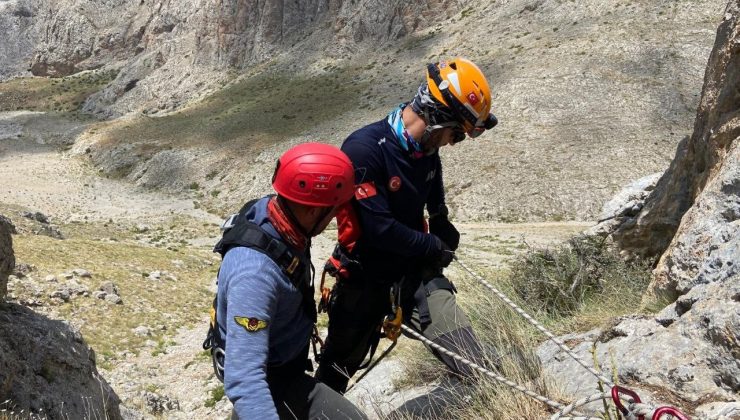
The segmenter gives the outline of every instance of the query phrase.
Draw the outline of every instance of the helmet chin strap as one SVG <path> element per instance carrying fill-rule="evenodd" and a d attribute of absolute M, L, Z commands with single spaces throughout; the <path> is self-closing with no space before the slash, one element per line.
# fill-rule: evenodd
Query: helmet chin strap
<path fill-rule="evenodd" d="M 321 213 L 319 218 L 317 219 L 309 233 L 309 240 L 310 242 L 310 238 L 319 233 L 317 230 L 319 226 L 323 221 L 331 212 L 334 208 L 335 207 L 332 206 L 328 207 Z"/>
<path fill-rule="evenodd" d="M 419 142 L 424 149 L 428 145 L 431 140 L 431 136 L 433 131 L 444 128 L 446 127 L 444 125 L 434 124 L 428 124 L 431 119 L 428 110 L 424 109 L 422 111 L 422 115 L 420 115 L 427 124 L 425 127 L 424 131 Z M 426 152 L 425 151 L 425 155 L 430 155 L 439 149 L 435 147 Z"/>
<path fill-rule="evenodd" d="M 433 131 L 442 127 L 437 126 L 433 126 L 427 125 L 423 133 L 419 143 L 421 144 L 424 149 L 426 149 L 431 141 L 431 136 Z M 427 155 L 431 154 L 438 148 L 431 148 L 433 149 L 424 153 Z"/>
<path fill-rule="evenodd" d="M 278 195 L 277 198 L 282 208 L 290 221 L 301 234 L 305 236 L 308 241 L 310 241 L 311 237 L 309 234 L 298 220 L 289 204 L 285 200 L 281 195 Z"/>
<path fill-rule="evenodd" d="M 291 208 L 279 194 L 278 199 L 281 203 L 281 207 L 284 209 L 286 214 L 295 227 L 299 230 L 301 234 L 305 236 L 307 240 L 310 248 L 310 242 L 312 237 L 319 232 L 317 231 L 321 223 L 328 215 L 333 210 L 333 206 L 326 207 L 324 211 L 321 212 L 320 216 L 314 223 L 312 228 L 308 231 L 305 229 L 301 223 L 299 223 L 298 219 Z"/>

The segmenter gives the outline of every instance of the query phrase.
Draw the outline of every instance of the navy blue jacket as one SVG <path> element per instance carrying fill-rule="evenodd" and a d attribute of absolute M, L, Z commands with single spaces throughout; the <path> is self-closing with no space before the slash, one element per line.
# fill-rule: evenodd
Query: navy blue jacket
<path fill-rule="evenodd" d="M 355 170 L 355 183 L 360 186 L 354 200 L 362 232 L 355 248 L 365 272 L 383 282 L 393 282 L 410 270 L 413 262 L 437 253 L 437 239 L 424 231 L 424 206 L 435 211 L 444 201 L 441 161 L 438 152 L 416 159 L 412 158 L 408 152 L 402 148 L 397 137 L 387 120 L 383 119 L 353 132 L 344 142 L 341 149 L 352 160 Z"/>

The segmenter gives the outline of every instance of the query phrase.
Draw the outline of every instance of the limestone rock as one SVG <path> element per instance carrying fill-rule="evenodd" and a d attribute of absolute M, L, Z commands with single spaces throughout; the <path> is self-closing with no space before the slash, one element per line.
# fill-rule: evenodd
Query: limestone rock
<path fill-rule="evenodd" d="M 47 216 L 40 212 L 24 212 L 22 217 L 25 217 L 29 219 L 37 221 L 40 223 L 45 224 L 49 224 L 49 220 Z"/>
<path fill-rule="evenodd" d="M 178 410 L 180 409 L 180 405 L 178 401 L 167 396 L 157 394 L 149 391 L 145 391 L 143 396 L 150 411 L 155 414 L 161 414 L 167 411 Z"/>
<path fill-rule="evenodd" d="M 580 342 L 574 349 L 585 359 L 591 360 L 588 350 L 594 345 L 602 370 L 609 372 L 613 353 L 619 381 L 632 385 L 649 396 L 652 389 L 666 391 L 683 404 L 682 408 L 700 406 L 688 414 L 697 418 L 721 418 L 737 412 L 736 401 L 740 400 L 740 229 L 740 85 L 740 1 L 732 0 L 728 4 L 706 71 L 704 88 L 693 135 L 680 143 L 676 157 L 647 199 L 641 212 L 628 223 L 621 224 L 611 236 L 625 250 L 638 255 L 653 256 L 662 255 L 654 272 L 655 276 L 651 288 L 654 294 L 672 303 L 653 317 L 648 316 L 623 318 L 612 328 L 564 338 Z M 595 379 L 548 342 L 538 349 L 545 370 L 576 395 L 585 395 L 593 391 Z"/>
<path fill-rule="evenodd" d="M 8 277 L 15 266 L 15 259 L 13 250 L 11 233 L 15 231 L 13 224 L 6 218 L 0 215 L 0 304 L 4 301 L 7 290 Z"/>
<path fill-rule="evenodd" d="M 113 282 L 109 281 L 105 281 L 99 286 L 99 290 L 104 292 L 107 294 L 119 294 L 118 288 L 117 287 Z"/>
<path fill-rule="evenodd" d="M 290 47 L 301 41 L 310 43 L 318 51 L 323 50 L 317 44 L 339 53 L 360 44 L 370 47 L 379 41 L 394 40 L 422 25 L 457 13 L 457 5 L 448 0 L 430 0 L 400 4 L 388 1 L 376 2 L 359 7 L 353 2 L 321 0 L 294 2 L 268 0 L 258 7 L 242 0 L 229 0 L 215 3 L 205 0 L 191 0 L 176 2 L 131 2 L 112 0 L 94 3 L 84 0 L 66 0 L 62 2 L 23 0 L 0 2 L 0 37 L 7 41 L 0 48 L 0 57 L 6 68 L 0 74 L 0 78 L 30 71 L 35 75 L 59 77 L 108 65 L 119 70 L 117 78 L 103 91 L 89 99 L 84 106 L 85 111 L 109 115 L 119 115 L 138 110 L 174 109 L 225 80 L 225 69 L 242 69 L 271 58 L 282 48 Z"/>
<path fill-rule="evenodd" d="M 737 24 L 740 7 L 736 1 L 730 1 L 719 29 L 705 74 L 704 85 L 692 136 L 680 143 L 675 157 L 669 168 L 657 184 L 634 223 L 624 225 L 614 233 L 613 238 L 622 248 L 638 255 L 653 256 L 663 255 L 657 270 L 655 289 L 660 294 L 673 298 L 682 293 L 694 282 L 706 282 L 719 265 L 727 269 L 733 253 L 737 256 L 737 239 L 740 235 L 740 228 L 736 222 L 740 216 L 740 152 L 737 139 L 740 135 L 740 57 L 740 30 Z"/>
<path fill-rule="evenodd" d="M 13 271 L 13 275 L 14 275 L 19 278 L 23 278 L 30 274 L 31 272 L 35 271 L 36 267 L 30 264 L 22 263 L 17 263 Z"/>
<path fill-rule="evenodd" d="M 123 304 L 123 300 L 122 299 L 119 295 L 115 294 L 106 294 L 104 297 L 105 301 L 110 303 L 113 304 Z"/>
<path fill-rule="evenodd" d="M 63 239 L 65 238 L 62 232 L 55 226 L 49 225 L 44 224 L 38 229 L 33 234 L 48 236 L 57 239 Z"/>
<path fill-rule="evenodd" d="M 150 328 L 146 326 L 140 325 L 132 330 L 133 333 L 138 336 L 143 337 L 150 336 L 151 334 L 151 330 Z"/>
<path fill-rule="evenodd" d="M 701 418 L 723 420 L 730 420 L 740 418 L 740 402 L 729 402 L 727 403 L 714 403 L 704 404 L 696 409 L 697 417 Z"/>
<path fill-rule="evenodd" d="M 633 223 L 635 219 L 644 206 L 645 201 L 654 189 L 656 184 L 662 175 L 662 173 L 655 173 L 634 181 L 625 187 L 609 201 L 604 205 L 598 219 L 599 223 L 595 226 L 589 229 L 588 233 L 597 235 L 606 236 L 612 234 L 618 228 L 626 224 Z"/>
<path fill-rule="evenodd" d="M 740 336 L 740 303 L 731 297 L 740 295 L 740 276 L 726 282 L 718 282 L 691 290 L 693 304 L 688 308 L 676 311 L 677 302 L 669 306 L 670 310 L 682 314 L 673 316 L 674 320 L 666 326 L 656 317 L 625 317 L 613 327 L 602 331 L 597 330 L 582 334 L 563 336 L 562 340 L 580 343 L 572 348 L 585 360 L 591 360 L 590 348 L 595 344 L 597 358 L 607 377 L 611 377 L 612 357 L 621 383 L 632 385 L 646 395 L 650 397 L 650 390 L 660 389 L 672 393 L 685 404 L 681 409 L 709 401 L 728 402 L 737 400 L 740 389 L 740 351 L 736 345 Z M 547 342 L 538 349 L 538 355 L 542 361 L 544 370 L 564 386 L 566 391 L 581 397 L 594 393 L 596 379 L 552 343 Z M 666 402 L 656 398 L 653 403 Z"/>
<path fill-rule="evenodd" d="M 120 419 L 119 398 L 97 371 L 94 353 L 85 343 L 80 334 L 65 323 L 49 319 L 17 304 L 0 305 L 0 367 L 0 383 L 5 384 L 2 390 L 3 400 L 10 400 L 10 406 L 30 414 L 49 413 L 58 413 L 65 418 L 101 418 Z"/>
<path fill-rule="evenodd" d="M 90 278 L 93 276 L 92 275 L 88 270 L 80 268 L 77 268 L 72 270 L 73 275 L 74 275 L 81 278 Z"/>
<path fill-rule="evenodd" d="M 23 0 L 7 0 L 0 2 L 0 37 L 3 41 L 0 45 L 0 60 L 3 64 L 0 68 L 0 81 L 16 76 L 27 75 L 29 71 L 29 63 L 32 58 L 35 45 L 38 40 L 38 33 L 35 29 L 34 24 L 37 7 L 36 2 Z"/>

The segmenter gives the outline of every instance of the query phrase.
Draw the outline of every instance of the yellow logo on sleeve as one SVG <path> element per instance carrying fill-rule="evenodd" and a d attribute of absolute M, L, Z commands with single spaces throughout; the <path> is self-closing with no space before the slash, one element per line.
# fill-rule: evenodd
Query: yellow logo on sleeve
<path fill-rule="evenodd" d="M 245 317 L 235 316 L 234 319 L 237 324 L 245 328 L 249 332 L 256 332 L 267 327 L 268 324 L 267 321 L 262 320 L 252 317 Z"/>

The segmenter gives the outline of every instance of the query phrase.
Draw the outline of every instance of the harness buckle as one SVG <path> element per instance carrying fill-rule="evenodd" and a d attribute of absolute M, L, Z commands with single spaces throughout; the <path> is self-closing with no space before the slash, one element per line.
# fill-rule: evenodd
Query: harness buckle
<path fill-rule="evenodd" d="M 223 384 L 224 380 L 224 371 L 225 351 L 217 345 L 213 347 L 211 355 L 212 355 L 212 361 L 215 375 Z"/>
<path fill-rule="evenodd" d="M 401 285 L 403 281 L 402 279 L 401 282 L 397 283 L 391 288 L 390 295 L 391 313 L 384 319 L 382 324 L 383 336 L 395 343 L 400 335 L 401 331 L 401 325 L 403 321 L 403 315 L 401 307 Z"/>
<path fill-rule="evenodd" d="M 236 223 L 236 219 L 238 215 L 238 214 L 235 213 L 230 216 L 226 219 L 224 220 L 220 226 L 220 231 L 224 232 L 232 228 Z"/>
<path fill-rule="evenodd" d="M 296 256 L 294 256 L 293 259 L 290 264 L 286 269 L 286 272 L 291 275 L 293 274 L 295 270 L 298 266 L 300 262 L 300 259 Z"/>

